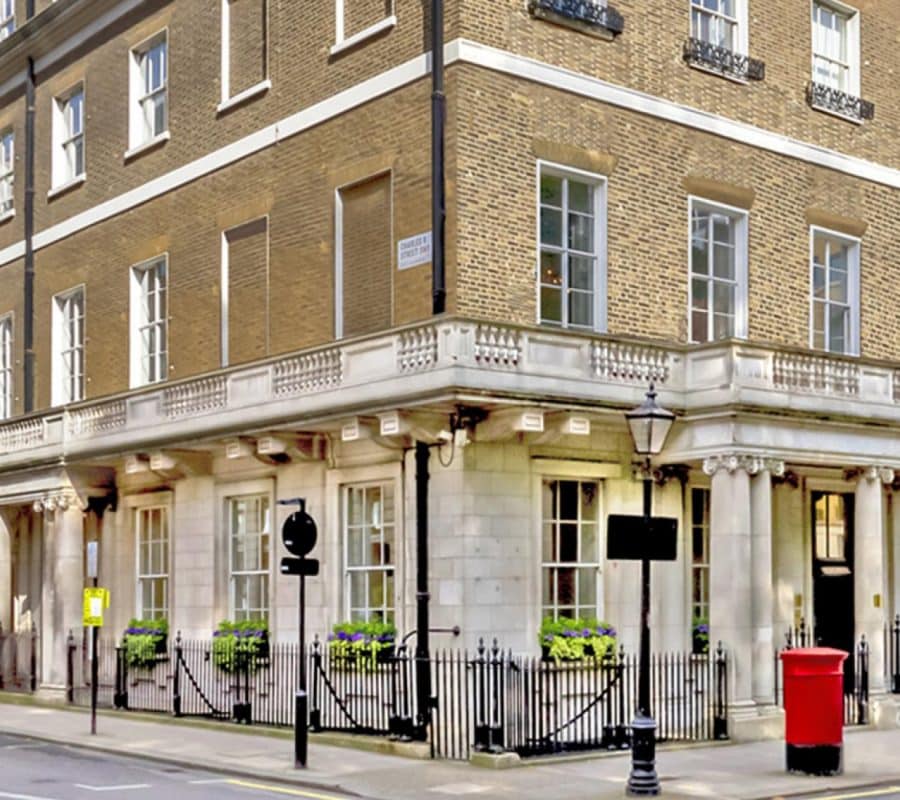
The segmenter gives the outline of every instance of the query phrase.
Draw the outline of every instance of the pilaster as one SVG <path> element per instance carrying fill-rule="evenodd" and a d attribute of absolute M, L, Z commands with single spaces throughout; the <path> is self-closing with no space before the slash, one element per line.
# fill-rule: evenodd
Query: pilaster
<path fill-rule="evenodd" d="M 858 471 L 855 495 L 854 526 L 854 594 L 857 641 L 864 635 L 869 647 L 869 692 L 875 696 L 885 691 L 885 666 L 884 633 L 886 621 L 885 598 L 887 555 L 885 535 L 884 498 L 883 486 L 893 483 L 894 469 L 871 466 Z"/>
<path fill-rule="evenodd" d="M 0 630 L 7 632 L 12 631 L 12 595 L 13 591 L 12 580 L 12 542 L 15 519 L 13 515 L 4 510 L 0 509 Z"/>

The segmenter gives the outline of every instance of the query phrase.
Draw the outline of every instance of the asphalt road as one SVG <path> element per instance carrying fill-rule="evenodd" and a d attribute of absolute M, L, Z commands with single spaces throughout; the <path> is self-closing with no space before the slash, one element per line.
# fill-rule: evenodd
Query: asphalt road
<path fill-rule="evenodd" d="M 104 797 L 116 800 L 238 800 L 242 798 L 307 798 L 311 800 L 351 800 L 351 795 L 307 789 L 186 769 L 138 759 L 131 759 L 0 734 L 0 800 L 97 800 Z"/>

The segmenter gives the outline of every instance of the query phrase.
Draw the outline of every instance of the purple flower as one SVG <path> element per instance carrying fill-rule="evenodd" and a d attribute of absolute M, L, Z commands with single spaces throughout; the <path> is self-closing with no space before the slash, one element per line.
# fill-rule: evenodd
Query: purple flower
<path fill-rule="evenodd" d="M 359 632 L 355 632 L 357 633 L 353 633 L 350 637 L 350 640 L 355 642 L 363 639 L 364 635 Z"/>
<path fill-rule="evenodd" d="M 709 634 L 709 626 L 706 624 L 701 624 L 696 627 L 696 632 L 700 634 Z"/>
<path fill-rule="evenodd" d="M 590 637 L 592 634 L 591 630 L 588 628 L 584 628 L 580 634 L 584 637 Z"/>
<path fill-rule="evenodd" d="M 548 643 L 548 644 L 553 642 L 553 635 L 547 633 L 544 637 L 544 642 Z"/>
<path fill-rule="evenodd" d="M 344 631 L 339 631 L 337 634 L 337 638 L 340 640 L 345 641 L 350 640 L 350 635 Z"/>
<path fill-rule="evenodd" d="M 607 635 L 611 637 L 616 637 L 617 633 L 615 628 L 611 627 L 607 629 Z"/>
<path fill-rule="evenodd" d="M 569 638 L 576 638 L 582 635 L 577 631 L 571 630 L 567 630 L 563 632 L 563 636 Z"/>
<path fill-rule="evenodd" d="M 216 630 L 213 635 L 214 638 L 217 638 L 223 635 L 223 632 L 219 630 Z"/>

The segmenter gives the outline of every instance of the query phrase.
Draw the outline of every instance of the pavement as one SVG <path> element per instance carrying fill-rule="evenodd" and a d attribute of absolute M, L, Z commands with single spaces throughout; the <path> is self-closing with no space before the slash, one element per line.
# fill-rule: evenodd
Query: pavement
<path fill-rule="evenodd" d="M 219 776 L 237 777 L 247 782 L 292 787 L 298 796 L 319 797 L 353 796 L 376 800 L 405 800 L 467 796 L 524 800 L 601 800 L 622 798 L 629 767 L 628 753 L 531 760 L 511 769 L 490 769 L 457 762 L 422 760 L 321 744 L 312 736 L 308 770 L 293 769 L 293 743 L 289 732 L 258 728 L 247 729 L 225 723 L 192 723 L 161 715 L 152 717 L 124 712 L 107 712 L 99 715 L 97 736 L 89 734 L 89 715 L 81 710 L 24 703 L 8 696 L 0 696 L 0 733 L 109 755 L 134 757 Z M 900 787 L 900 731 L 852 730 L 845 737 L 845 774 L 824 778 L 790 775 L 783 770 L 784 748 L 780 741 L 745 744 L 718 744 L 687 748 L 661 748 L 658 752 L 658 770 L 666 797 L 675 799 L 704 798 L 739 800 L 832 794 L 834 798 L 889 797 L 894 790 L 876 787 Z M 0 751 L 0 799 L 7 788 L 4 765 L 11 756 Z M 171 798 L 195 796 L 171 791 Z"/>

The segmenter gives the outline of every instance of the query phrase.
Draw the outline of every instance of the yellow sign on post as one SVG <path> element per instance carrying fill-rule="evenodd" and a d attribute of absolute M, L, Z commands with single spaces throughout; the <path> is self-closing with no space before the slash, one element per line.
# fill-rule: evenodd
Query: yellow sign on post
<path fill-rule="evenodd" d="M 83 625 L 86 627 L 103 627 L 103 611 L 110 606 L 110 595 L 108 590 L 104 588 L 97 587 L 93 588 L 85 588 L 83 599 Z"/>

